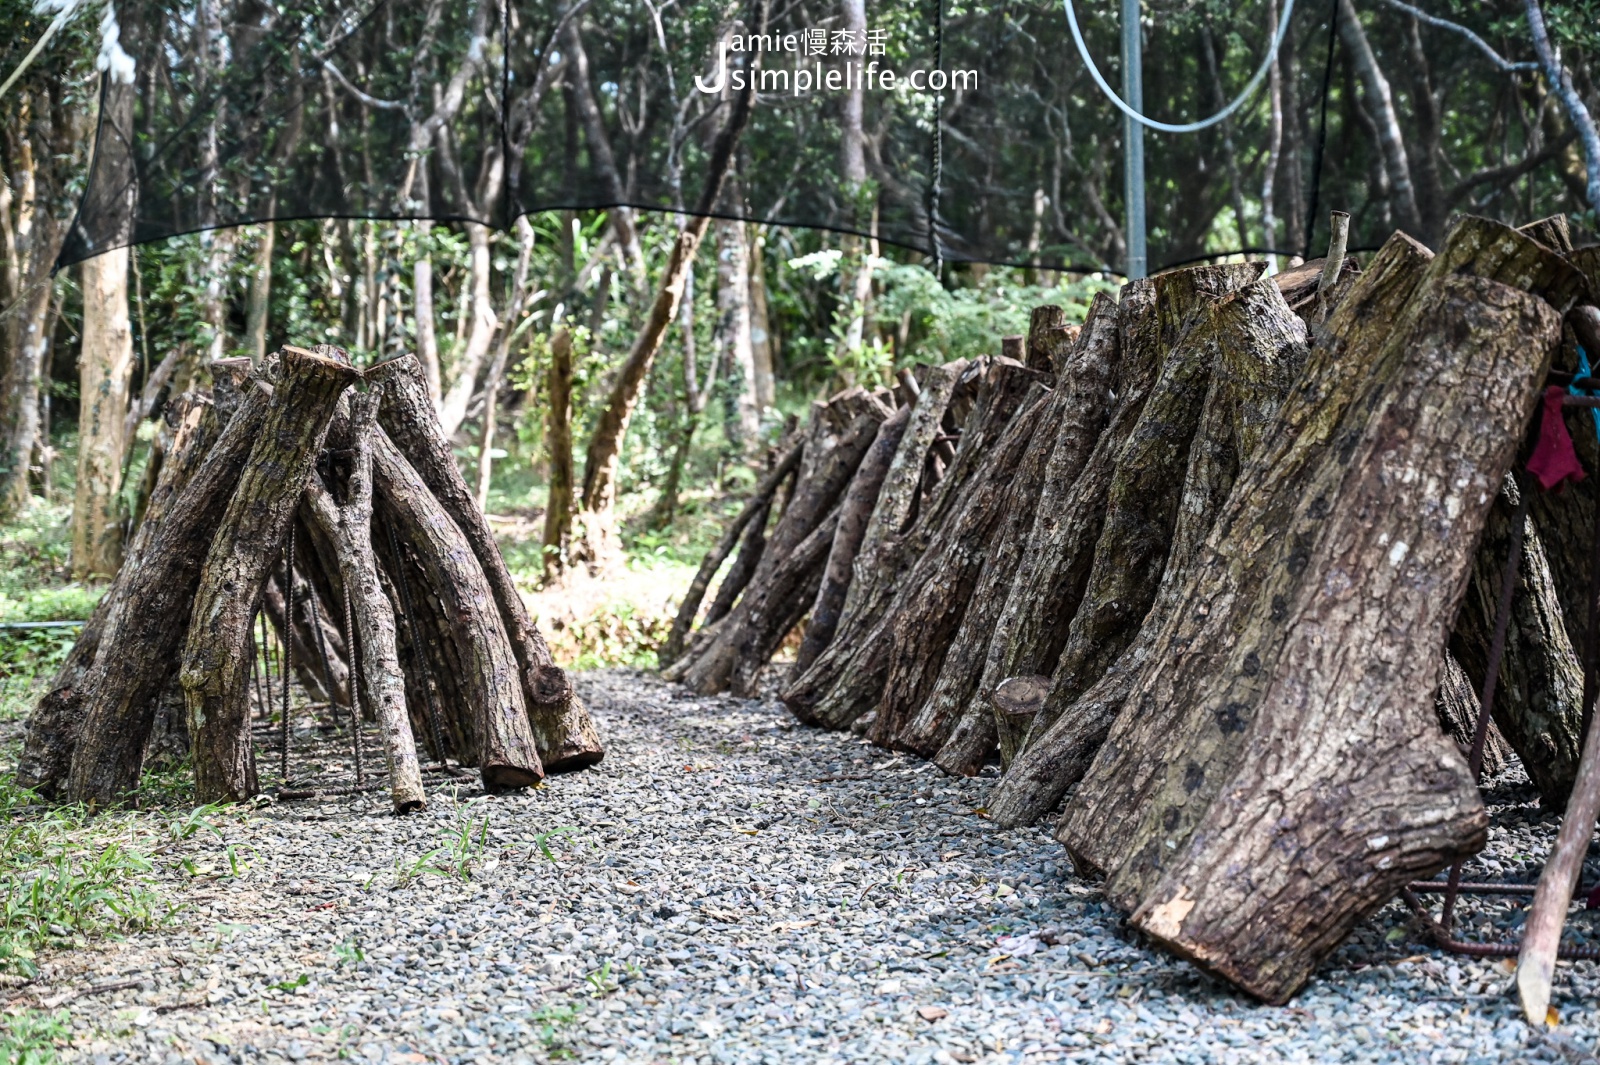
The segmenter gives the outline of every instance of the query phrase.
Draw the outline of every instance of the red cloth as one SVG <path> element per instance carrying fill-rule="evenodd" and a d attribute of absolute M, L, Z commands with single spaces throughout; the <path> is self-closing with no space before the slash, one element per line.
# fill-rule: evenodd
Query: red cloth
<path fill-rule="evenodd" d="M 1564 421 L 1562 401 L 1566 391 L 1557 385 L 1546 389 L 1538 442 L 1527 464 L 1527 470 L 1536 477 L 1544 490 L 1549 491 L 1569 480 L 1574 482 L 1582 480 L 1585 474 L 1576 454 Z"/>

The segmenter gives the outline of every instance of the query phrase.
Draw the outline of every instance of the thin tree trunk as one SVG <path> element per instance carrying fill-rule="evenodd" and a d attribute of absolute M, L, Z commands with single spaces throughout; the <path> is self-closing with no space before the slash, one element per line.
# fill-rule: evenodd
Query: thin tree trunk
<path fill-rule="evenodd" d="M 526 308 L 529 294 L 528 272 L 534 241 L 534 231 L 525 216 L 518 218 L 516 226 L 519 244 L 519 251 L 513 279 L 513 291 L 484 386 L 484 413 L 481 433 L 476 497 L 479 510 L 486 510 L 492 475 L 492 450 L 495 436 L 499 393 L 503 384 L 512 342 L 512 335 Z"/>
<path fill-rule="evenodd" d="M 755 400 L 759 411 L 764 412 L 776 404 L 776 395 L 774 338 L 771 333 L 772 323 L 768 305 L 764 258 L 766 234 L 766 226 L 754 226 L 749 229 L 749 278 L 751 321 L 751 339 L 754 373 L 754 386 Z"/>
<path fill-rule="evenodd" d="M 1559 52 L 1550 39 L 1539 0 L 1525 0 L 1525 8 L 1536 53 L 1549 88 L 1560 101 L 1582 145 L 1587 174 L 1586 192 L 1590 209 L 1600 211 L 1600 134 L 1592 114 L 1575 86 L 1570 72 L 1563 66 Z"/>
<path fill-rule="evenodd" d="M 432 222 L 424 220 L 415 223 L 418 235 L 417 239 L 424 249 L 413 264 L 413 304 L 418 358 L 422 364 L 431 399 L 437 410 L 443 399 L 443 392 L 435 318 L 432 259 L 427 250 L 430 246 Z"/>
<path fill-rule="evenodd" d="M 125 435 L 133 351 L 128 299 L 128 249 L 120 248 L 84 261 L 81 267 L 84 310 L 79 366 L 80 393 L 79 444 L 73 513 L 72 573 L 81 581 L 103 580 L 114 576 L 122 560 L 121 486 L 125 452 L 130 442 Z"/>
<path fill-rule="evenodd" d="M 467 407 L 476 389 L 478 376 L 493 341 L 498 323 L 493 309 L 490 288 L 491 256 L 490 244 L 492 233 L 486 225 L 468 221 L 465 225 L 469 241 L 469 275 L 467 285 L 470 296 L 470 325 L 453 370 L 453 378 L 438 407 L 438 417 L 446 437 L 453 437 L 465 417 Z"/>
<path fill-rule="evenodd" d="M 1363 99 L 1376 126 L 1378 145 L 1384 171 L 1387 175 L 1399 227 L 1413 233 L 1421 234 L 1421 225 L 1406 147 L 1395 109 L 1389 82 L 1382 72 L 1351 0 L 1339 0 L 1337 21 L 1339 33 L 1363 90 Z"/>
<path fill-rule="evenodd" d="M 261 225 L 249 287 L 245 348 L 253 364 L 259 364 L 266 354 L 272 275 L 272 260 L 275 246 L 276 222 L 268 221 Z M 269 217 L 275 210 L 275 196 L 267 209 Z"/>
<path fill-rule="evenodd" d="M 730 438 L 738 449 L 748 452 L 756 446 L 759 438 L 761 408 L 756 395 L 756 373 L 752 341 L 749 257 L 745 222 L 724 219 L 717 222 L 717 335 L 722 361 L 727 365 L 732 410 L 729 422 Z"/>
<path fill-rule="evenodd" d="M 572 363 L 571 334 L 564 328 L 558 328 L 550 338 L 550 363 L 546 377 L 547 409 L 545 431 L 545 441 L 549 478 L 542 548 L 542 569 L 544 580 L 548 582 L 564 571 L 570 559 L 572 520 L 575 507 L 572 435 Z"/>
<path fill-rule="evenodd" d="M 394 612 L 380 584 L 372 543 L 372 463 L 371 444 L 378 404 L 377 397 L 370 392 L 352 396 L 350 405 L 351 467 L 343 505 L 338 505 L 314 472 L 307 486 L 307 499 L 316 521 L 338 549 L 340 570 L 351 616 L 358 630 L 362 687 L 375 712 L 383 736 L 392 806 L 396 814 L 424 809 L 426 800 L 406 703 L 403 676 L 398 660 Z"/>

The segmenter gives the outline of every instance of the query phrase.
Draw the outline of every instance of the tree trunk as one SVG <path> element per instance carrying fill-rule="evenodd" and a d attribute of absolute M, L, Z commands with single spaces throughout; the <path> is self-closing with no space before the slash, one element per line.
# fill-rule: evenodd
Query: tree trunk
<path fill-rule="evenodd" d="M 206 556 L 189 624 L 180 677 L 185 693 L 199 802 L 242 801 L 259 791 L 250 729 L 250 666 L 255 654 L 250 627 L 278 547 L 284 542 L 341 394 L 359 375 L 342 351 L 326 348 L 315 352 L 284 348 L 271 408 Z M 110 803 L 137 786 L 137 769 L 127 777 L 95 771 L 75 758 L 71 783 L 75 798 Z"/>
<path fill-rule="evenodd" d="M 776 405 L 775 366 L 775 346 L 768 306 L 764 259 L 766 226 L 759 226 L 750 230 L 749 280 L 751 315 L 751 338 L 754 373 L 754 392 L 758 411 L 763 412 Z"/>
<path fill-rule="evenodd" d="M 446 438 L 453 437 L 465 417 L 468 404 L 477 387 L 477 378 L 493 341 L 498 322 L 493 310 L 490 288 L 491 254 L 490 243 L 492 234 L 487 226 L 473 222 L 465 222 L 469 243 L 470 325 L 463 345 L 455 361 L 452 380 L 438 407 L 438 418 Z"/>
<path fill-rule="evenodd" d="M 766 517 L 780 485 L 799 465 L 803 449 L 799 442 L 794 442 L 785 452 L 774 468 L 760 482 L 739 514 L 724 532 L 718 543 L 704 558 L 681 602 L 672 627 L 658 654 L 660 668 L 665 669 L 679 658 L 711 581 L 722 564 L 734 550 L 746 529 L 753 521 L 764 530 Z M 813 611 L 813 626 L 817 616 Z"/>
<path fill-rule="evenodd" d="M 1362 88 L 1362 102 L 1369 109 L 1377 130 L 1377 144 L 1388 181 L 1398 223 L 1401 229 L 1416 233 L 1422 232 L 1404 139 L 1395 110 L 1389 83 L 1380 68 L 1351 0 L 1339 0 L 1337 17 L 1338 31 Z"/>
<path fill-rule="evenodd" d="M 877 435 L 850 484 L 841 507 L 837 529 L 825 566 L 817 597 L 811 608 L 804 638 L 796 658 L 793 671 L 796 676 L 802 674 L 831 641 L 836 631 L 858 553 L 887 474 L 908 426 L 911 407 L 901 407 L 878 427 Z"/>
<path fill-rule="evenodd" d="M 757 399 L 750 299 L 750 272 L 746 223 L 720 219 L 717 223 L 717 334 L 724 364 L 728 367 L 731 395 L 730 440 L 745 453 L 754 448 L 759 439 L 761 407 Z"/>
<path fill-rule="evenodd" d="M 1225 802 L 1211 803 L 1189 836 L 1158 830 L 1159 863 L 1131 923 L 1273 1004 L 1285 1001 L 1355 925 L 1409 881 L 1482 849 L 1488 820 L 1474 782 L 1451 742 L 1439 733 L 1431 701 L 1439 670 L 1438 648 L 1471 573 L 1474 534 L 1513 458 L 1559 335 L 1560 315 L 1536 296 L 1482 278 L 1450 277 L 1420 292 L 1411 328 L 1396 330 L 1406 348 L 1400 372 L 1345 461 L 1328 454 L 1314 488 L 1330 506 L 1271 664 L 1245 731 Z M 1252 869 L 1248 882 L 1226 871 Z M 1325 790 L 1335 780 L 1341 787 L 1336 799 Z"/>
<path fill-rule="evenodd" d="M 1434 699 L 1441 729 L 1454 740 L 1464 760 L 1469 758 L 1480 710 L 1480 701 L 1470 679 L 1453 656 L 1446 652 L 1439 688 Z M 1481 765 L 1481 779 L 1490 780 L 1502 773 L 1513 761 L 1513 751 L 1492 720 L 1487 727 Z"/>
<path fill-rule="evenodd" d="M 245 348 L 253 364 L 259 364 L 265 356 L 269 321 L 272 262 L 275 244 L 276 222 L 268 221 L 261 225 L 250 282 L 248 301 Z M 269 217 L 275 210 L 275 201 L 268 209 Z"/>
<path fill-rule="evenodd" d="M 122 561 L 122 520 L 120 496 L 124 458 L 129 441 L 125 433 L 133 355 L 127 285 L 129 250 L 121 247 L 84 261 L 81 265 L 84 317 L 79 362 L 80 391 L 79 444 L 73 513 L 72 573 L 81 582 L 113 577 Z"/>
<path fill-rule="evenodd" d="M 1274 281 L 1264 278 L 1214 307 L 1174 358 L 1204 360 L 1211 365 L 1211 378 L 1184 476 L 1181 500 L 1156 595 L 1134 638 L 1088 687 L 1060 666 L 1035 713 L 1017 722 L 1027 735 L 1026 749 L 1013 761 L 990 801 L 991 817 L 1008 827 L 1032 822 L 1052 810 L 1067 790 L 1080 779 L 1121 710 L 1131 683 L 1153 652 L 1197 566 L 1206 539 L 1235 482 L 1240 467 L 1266 437 L 1305 356 L 1305 326 L 1291 311 Z"/>
<path fill-rule="evenodd" d="M 1522 553 L 1509 628 L 1497 680 L 1492 716 L 1501 733 L 1519 757 L 1547 810 L 1562 810 L 1572 790 L 1582 752 L 1584 674 L 1567 634 L 1539 531 L 1530 516 L 1522 541 Z M 1499 592 L 1513 533 L 1513 518 L 1520 492 L 1518 484 L 1509 477 L 1490 508 L 1463 605 L 1450 640 L 1450 651 L 1476 690 L 1482 692 L 1498 608 Z"/>
<path fill-rule="evenodd" d="M 399 667 L 393 609 L 380 584 L 371 536 L 372 500 L 372 469 L 371 444 L 378 404 L 376 396 L 369 392 L 352 396 L 350 420 L 352 453 L 344 505 L 338 505 L 315 473 L 307 486 L 307 499 L 316 521 L 338 548 L 340 570 L 349 604 L 349 613 L 358 629 L 361 657 L 359 673 L 383 735 L 392 806 L 396 814 L 424 809 L 426 800 L 405 698 L 403 675 Z"/>
<path fill-rule="evenodd" d="M 140 522 L 130 542 L 124 566 L 96 606 L 48 690 L 29 717 L 16 777 L 18 784 L 53 798 L 69 770 L 78 734 L 87 709 L 86 686 L 101 643 L 106 641 L 108 624 L 114 608 L 138 583 L 134 573 L 151 553 L 152 547 L 176 500 L 209 455 L 220 431 L 216 413 L 210 400 L 187 393 L 173 404 L 172 415 L 177 423 L 172 442 Z M 175 664 L 167 660 L 141 659 L 141 666 L 169 674 L 175 673 Z M 223 504 L 218 497 L 213 504 L 219 512 Z"/>
<path fill-rule="evenodd" d="M 552 335 L 550 342 L 551 362 L 546 376 L 548 405 L 546 420 L 546 451 L 549 470 L 549 481 L 542 547 L 544 580 L 548 581 L 565 569 L 570 559 L 572 520 L 575 502 L 572 437 L 572 367 L 571 334 L 562 327 Z"/>
<path fill-rule="evenodd" d="M 287 615 L 288 604 L 284 594 L 280 561 L 271 571 L 264 587 L 261 607 L 282 642 L 292 646 L 291 657 L 295 675 L 312 700 L 350 707 L 347 668 L 342 646 L 331 646 L 329 629 L 334 628 L 332 617 L 312 582 L 306 581 L 297 574 L 294 581 L 296 614 L 291 623 Z M 319 600 L 315 608 L 317 624 L 311 624 L 311 595 L 317 595 Z M 298 544 L 296 553 L 297 569 L 305 565 Z"/>
<path fill-rule="evenodd" d="M 435 319 L 432 260 L 428 251 L 431 241 L 431 222 L 424 220 L 415 223 L 419 242 L 425 250 L 413 263 L 413 303 L 418 357 L 422 364 L 430 398 L 435 405 L 442 403 L 443 393 Z"/>
<path fill-rule="evenodd" d="M 492 476 L 492 453 L 498 413 L 498 396 L 503 385 L 514 331 L 522 318 L 530 295 L 528 274 L 534 241 L 534 231 L 524 215 L 517 219 L 518 257 L 513 277 L 512 295 L 507 306 L 505 325 L 500 332 L 483 390 L 484 406 L 480 439 L 478 478 L 476 500 L 478 510 L 486 512 Z"/>
<path fill-rule="evenodd" d="M 978 697 L 978 687 L 994 628 L 1006 604 L 1016 574 L 1030 548 L 1027 538 L 1036 521 L 1041 492 L 1053 463 L 1071 466 L 1091 451 L 1111 406 L 1111 386 L 1117 358 L 1115 303 L 1108 297 L 1099 295 L 1071 350 L 1052 361 L 1056 374 L 1055 414 L 1045 425 L 1050 435 L 1041 435 L 1018 469 L 1006 504 L 1005 516 L 971 602 L 932 691 L 908 731 L 918 739 L 907 739 L 907 745 L 933 759 L 948 773 L 974 776 L 998 742 L 998 731 L 988 701 Z"/>
<path fill-rule="evenodd" d="M 1426 250 L 1397 234 L 1333 315 L 1270 440 L 1243 470 L 1163 643 L 1184 651 L 1177 667 L 1159 647 L 1064 817 L 1059 834 L 1079 862 L 1109 871 L 1107 896 L 1146 931 L 1269 1001 L 1282 1001 L 1349 929 L 1411 877 L 1428 873 L 1481 846 L 1485 817 L 1465 765 L 1438 730 L 1431 701 L 1445 631 L 1463 592 L 1478 533 L 1514 450 L 1548 357 L 1551 311 L 1539 301 L 1486 279 L 1460 275 L 1463 267 L 1490 272 L 1527 263 L 1534 246 L 1503 227 L 1468 219 L 1425 270 Z M 1255 870 L 1249 883 L 1225 875 L 1210 863 L 1221 857 Z M 1336 808 L 1328 808 L 1327 780 L 1341 781 Z M 1266 758 L 1289 778 L 1266 783 Z M 1276 794 L 1273 813 L 1259 809 L 1268 788 Z M 1302 737 L 1286 749 L 1285 727 Z M 1297 862 L 1293 878 L 1277 866 Z"/>
<path fill-rule="evenodd" d="M 533 622 L 481 511 L 477 509 L 456 465 L 447 440 L 428 403 L 420 367 L 414 358 L 402 357 L 369 371 L 369 378 L 382 383 L 381 420 L 395 442 L 464 537 L 487 584 L 516 661 L 522 697 L 545 772 L 559 772 L 594 764 L 605 752 L 587 712 L 564 671 L 555 664 L 547 643 Z M 380 463 L 380 488 L 384 482 Z"/>

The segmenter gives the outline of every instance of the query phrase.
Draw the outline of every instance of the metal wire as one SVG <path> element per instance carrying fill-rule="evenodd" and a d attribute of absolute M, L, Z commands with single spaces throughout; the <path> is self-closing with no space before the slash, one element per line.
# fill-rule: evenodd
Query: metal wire
<path fill-rule="evenodd" d="M 359 695 L 356 642 L 357 638 L 353 624 L 350 588 L 346 580 L 343 597 L 344 637 L 350 664 L 347 674 L 347 684 L 350 702 L 349 709 L 357 784 L 364 784 L 365 780 L 361 734 L 361 720 Z"/>
<path fill-rule="evenodd" d="M 292 658 L 292 630 L 295 604 L 293 574 L 294 570 L 294 544 L 293 529 L 291 524 L 286 540 L 284 551 L 286 610 L 284 632 L 280 634 L 281 655 L 282 711 L 279 745 L 279 755 L 281 779 L 287 781 L 289 777 L 290 713 L 290 670 Z"/>

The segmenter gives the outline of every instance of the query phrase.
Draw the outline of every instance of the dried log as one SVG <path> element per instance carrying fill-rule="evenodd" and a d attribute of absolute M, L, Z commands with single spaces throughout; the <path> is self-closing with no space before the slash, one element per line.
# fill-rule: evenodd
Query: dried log
<path fill-rule="evenodd" d="M 798 467 L 803 446 L 797 441 L 790 444 L 776 464 L 758 484 L 739 514 L 724 532 L 718 543 L 704 558 L 681 603 L 668 636 L 658 652 L 658 663 L 661 669 L 667 668 L 682 655 L 685 643 L 711 581 L 723 563 L 739 544 L 746 528 L 753 522 L 763 530 L 770 506 L 782 481 Z"/>
<path fill-rule="evenodd" d="M 1493 721 L 1521 761 L 1547 809 L 1562 810 L 1574 784 L 1581 755 L 1583 720 L 1583 673 L 1565 628 L 1541 537 L 1530 517 L 1524 534 L 1518 580 L 1492 708 Z M 1508 477 L 1491 508 L 1475 558 L 1471 581 L 1449 646 L 1475 691 L 1483 688 L 1518 496 L 1518 483 Z"/>
<path fill-rule="evenodd" d="M 996 533 L 989 558 L 931 693 L 908 730 L 907 745 L 933 758 L 947 773 L 974 775 L 998 744 L 994 714 L 977 693 L 994 628 L 1007 600 L 1017 570 L 1029 548 L 1028 536 L 1037 519 L 1037 508 L 1053 462 L 1057 469 L 1081 464 L 1092 449 L 1111 407 L 1110 389 L 1118 351 L 1116 303 L 1102 293 L 1096 299 L 1071 351 L 1057 361 L 1057 389 L 1051 400 L 1056 407 L 1054 428 L 1019 464 L 1005 509 L 1004 523 Z"/>
<path fill-rule="evenodd" d="M 1029 368 L 1041 373 L 1053 376 L 1059 383 L 1067 362 L 1076 344 L 1081 329 L 1080 325 L 1068 323 L 1064 309 L 1056 305 L 1043 305 L 1033 309 L 1030 316 L 1030 326 L 1027 336 L 1025 361 Z"/>
<path fill-rule="evenodd" d="M 879 425 L 877 435 L 847 489 L 820 585 L 794 666 L 795 674 L 803 673 L 832 640 L 837 628 L 854 569 L 854 564 L 890 467 L 909 424 L 911 407 L 899 407 L 892 416 Z"/>
<path fill-rule="evenodd" d="M 65 786 L 69 799 L 124 793 L 137 783 L 142 755 L 150 731 L 157 698 L 173 672 L 185 629 L 173 619 L 188 618 L 205 558 L 254 443 L 263 431 L 271 403 L 271 385 L 254 378 L 216 441 L 182 489 L 175 493 L 169 508 L 135 567 L 125 567 L 93 663 L 78 689 L 81 696 L 81 744 L 75 736 L 56 748 L 72 760 Z"/>
<path fill-rule="evenodd" d="M 1214 367 L 1188 463 L 1170 548 L 1155 599 L 1133 639 L 1087 689 L 1064 668 L 1059 668 L 1040 716 L 1017 721 L 1031 730 L 1026 750 L 1014 761 L 990 801 L 991 817 L 1008 826 L 1029 823 L 1047 813 L 1079 779 L 1115 721 L 1135 676 L 1148 660 L 1200 559 L 1202 546 L 1237 477 L 1241 460 L 1250 457 L 1265 436 L 1306 356 L 1305 330 L 1270 279 L 1263 279 L 1216 305 L 1190 336 L 1185 357 L 1208 360 Z"/>
<path fill-rule="evenodd" d="M 271 568 L 263 594 L 261 608 L 282 641 L 287 633 L 292 641 L 291 659 L 296 677 L 313 701 L 349 706 L 348 671 L 341 641 L 336 645 L 331 643 L 335 634 L 325 600 L 312 608 L 310 596 L 316 594 L 313 583 L 299 573 L 294 576 L 296 614 L 290 626 L 286 617 L 287 605 L 282 587 L 282 570 L 280 561 Z M 297 547 L 297 571 L 301 568 L 300 559 L 304 558 Z M 311 623 L 314 608 L 316 624 Z"/>
<path fill-rule="evenodd" d="M 1054 441 L 1062 407 L 1050 402 L 1048 392 L 1036 384 L 962 496 L 961 506 L 909 573 L 904 590 L 884 620 L 889 642 L 885 675 L 874 722 L 865 735 L 876 745 L 908 750 L 935 749 L 942 744 L 943 735 L 923 735 L 910 729 L 913 717 L 931 693 L 978 582 L 996 529 L 1002 525 L 1005 501 L 1017 469 L 1030 450 L 1044 450 L 1036 441 Z"/>
<path fill-rule="evenodd" d="M 792 568 L 785 566 L 782 585 L 768 587 L 778 570 L 833 512 L 882 424 L 892 413 L 880 402 L 860 389 L 852 389 L 814 408 L 797 477 L 795 494 L 775 527 L 747 588 L 717 634 L 683 674 L 684 684 L 705 695 L 732 689 L 748 695 L 748 686 L 788 630 L 774 631 L 789 611 L 782 597 L 794 593 Z"/>
<path fill-rule="evenodd" d="M 422 739 L 434 764 L 445 764 L 453 757 L 461 766 L 477 763 L 477 740 L 473 713 L 460 711 L 469 706 L 461 683 L 466 671 L 458 655 L 443 608 L 428 587 L 428 578 L 414 551 L 407 551 L 388 525 L 381 534 L 374 535 L 373 542 L 382 587 L 396 615 L 396 642 L 413 736 Z"/>
<path fill-rule="evenodd" d="M 24 744 L 16 771 L 16 783 L 52 798 L 68 772 L 79 729 L 87 709 L 85 687 L 114 608 L 127 594 L 133 583 L 131 575 L 147 555 L 175 501 L 210 452 L 221 429 L 212 402 L 201 396 L 186 393 L 170 406 L 167 416 L 173 423 L 173 437 L 120 571 L 96 606 L 52 682 L 27 721 Z M 176 672 L 174 662 L 151 663 L 151 667 Z"/>
<path fill-rule="evenodd" d="M 376 366 L 368 374 L 381 388 L 380 420 L 392 440 L 464 536 L 487 583 L 516 660 L 523 698 L 544 771 L 559 772 L 591 765 L 603 758 L 604 750 L 586 708 L 573 690 L 565 671 L 556 665 L 546 641 L 532 620 L 483 515 L 455 463 L 450 447 L 428 393 L 425 376 L 417 358 L 408 355 Z"/>
<path fill-rule="evenodd" d="M 1260 599 L 1269 602 L 1291 583 L 1289 561 L 1301 572 L 1309 546 L 1291 541 L 1294 517 L 1310 503 L 1309 484 L 1319 459 L 1332 448 L 1393 324 L 1419 285 L 1431 252 L 1400 234 L 1385 244 L 1354 290 L 1330 317 L 1273 433 L 1247 461 L 1203 548 L 1193 577 L 1131 682 L 1124 706 L 1068 807 L 1057 834 L 1081 868 L 1105 873 L 1122 866 L 1147 803 L 1146 792 L 1158 789 L 1170 762 L 1181 770 L 1194 763 L 1203 785 L 1216 779 L 1208 770 L 1225 740 L 1231 743 L 1244 722 L 1203 722 L 1189 709 L 1200 702 L 1197 683 L 1221 684 L 1243 673 L 1243 664 L 1229 668 L 1233 651 L 1243 655 L 1235 635 Z M 1181 731 L 1190 721 L 1199 734 L 1192 738 Z M 1208 697 L 1204 705 L 1231 705 Z M 1215 790 L 1195 798 L 1208 802 Z"/>
<path fill-rule="evenodd" d="M 427 580 L 420 590 L 414 582 L 412 600 L 420 615 L 425 602 L 436 596 L 439 608 L 424 632 L 441 633 L 456 657 L 453 673 L 435 673 L 436 679 L 459 685 L 460 697 L 441 703 L 445 717 L 471 716 L 472 750 L 487 791 L 502 791 L 536 784 L 544 775 L 524 696 L 521 670 L 498 610 L 494 593 L 468 539 L 420 475 L 381 428 L 376 430 L 372 442 L 374 481 L 380 513 L 413 554 Z"/>
<path fill-rule="evenodd" d="M 373 511 L 371 441 L 378 405 L 377 397 L 370 392 L 352 396 L 350 403 L 351 466 L 343 505 L 337 504 L 315 472 L 306 488 L 306 500 L 318 526 L 337 545 L 344 589 L 349 598 L 348 609 L 359 632 L 361 686 L 373 707 L 383 736 L 392 807 L 396 813 L 406 813 L 426 807 L 419 763 L 405 700 L 404 681 L 398 664 L 394 612 L 380 584 L 372 543 L 371 520 Z"/>
<path fill-rule="evenodd" d="M 1172 439 L 1161 431 L 1165 423 L 1176 418 L 1182 439 L 1191 434 L 1209 366 L 1196 371 L 1183 360 L 1168 357 L 1197 316 L 1216 299 L 1254 281 L 1262 269 L 1258 263 L 1224 267 L 1199 267 L 1162 274 L 1145 289 L 1136 282 L 1124 289 L 1126 311 L 1119 310 L 1120 352 L 1117 365 L 1116 405 L 1095 446 L 1077 469 L 1052 461 L 1029 540 L 1033 552 L 1018 571 L 986 656 L 979 692 L 985 703 L 1001 680 L 1017 675 L 1052 674 L 1084 597 L 1108 514 L 1113 517 L 1113 535 L 1139 522 L 1144 503 L 1137 495 L 1112 497 L 1113 488 L 1128 481 L 1135 466 L 1122 467 L 1125 446 L 1149 453 L 1143 442 L 1155 435 L 1172 447 Z M 1002 760 L 1008 765 L 1020 750 L 1026 724 L 1003 716 L 995 720 Z M 1158 462 L 1166 496 L 1175 496 L 1171 462 Z M 1160 399 L 1149 420 L 1142 416 L 1152 395 Z M 1175 467 L 1181 478 L 1183 455 Z M 1165 547 L 1163 534 L 1153 546 Z M 1118 469 L 1130 471 L 1119 480 Z M 1200 377 L 1198 394 L 1192 382 Z"/>
<path fill-rule="evenodd" d="M 890 620 L 919 590 L 926 575 L 917 570 L 927 545 L 937 544 L 962 509 L 964 496 L 1040 376 L 1013 360 L 994 360 L 985 367 L 976 407 L 968 416 L 954 460 L 947 474 L 909 531 L 883 544 L 882 558 L 897 550 L 909 564 L 892 583 L 882 582 L 872 594 L 890 593 L 885 606 L 870 612 L 868 602 L 854 618 L 859 627 L 873 611 L 878 615 L 875 623 L 846 632 L 844 626 L 804 675 L 790 685 L 781 698 L 801 721 L 838 729 L 849 727 L 878 702 L 885 682 L 893 636 Z M 858 564 L 852 590 L 869 572 Z"/>
<path fill-rule="evenodd" d="M 1454 656 L 1447 652 L 1441 673 L 1440 685 L 1435 697 L 1435 706 L 1441 728 L 1454 740 L 1464 759 L 1469 758 L 1481 706 L 1476 689 Z M 1487 727 L 1486 738 L 1482 756 L 1482 778 L 1491 779 L 1506 770 L 1514 757 L 1511 748 L 1492 720 Z"/>
<path fill-rule="evenodd" d="M 1413 299 L 1425 252 L 1397 235 L 1332 320 L 1279 424 L 1277 440 L 1251 460 L 1208 543 L 1209 577 L 1192 588 L 1167 635 L 1182 660 L 1147 668 L 1063 821 L 1061 835 L 1075 856 L 1109 869 L 1108 898 L 1135 912 L 1134 923 L 1269 1001 L 1282 1001 L 1350 927 L 1412 876 L 1425 874 L 1481 846 L 1485 817 L 1466 766 L 1439 733 L 1431 705 L 1445 627 L 1464 588 L 1477 535 L 1531 408 L 1557 322 L 1546 303 L 1496 282 L 1456 272 L 1514 264 L 1536 246 L 1502 227 L 1468 222 L 1457 227 Z M 1220 872 L 1218 860 L 1253 870 L 1248 884 Z M 1135 750 L 1154 735 L 1155 750 Z"/>
<path fill-rule="evenodd" d="M 250 666 L 255 654 L 250 628 L 277 548 L 283 543 L 341 393 L 360 376 L 343 352 L 330 347 L 311 351 L 285 347 L 282 352 L 271 410 L 246 464 L 206 558 L 189 623 L 180 678 L 185 691 L 198 801 L 240 801 L 259 791 L 249 723 Z M 80 759 L 73 760 L 72 789 L 79 798 L 109 802 L 137 785 L 137 770 L 125 778 L 80 772 Z"/>

